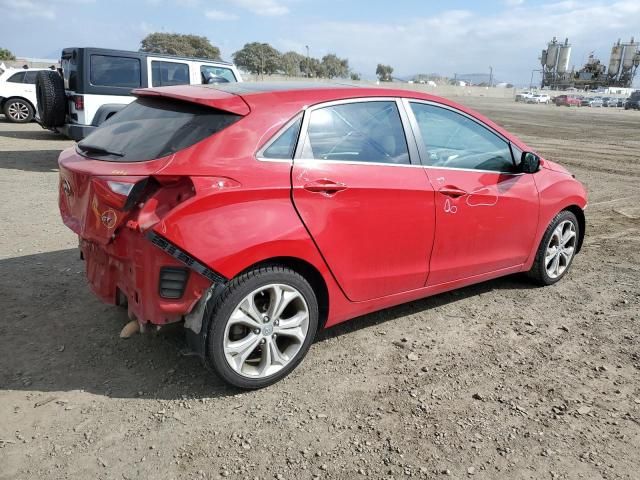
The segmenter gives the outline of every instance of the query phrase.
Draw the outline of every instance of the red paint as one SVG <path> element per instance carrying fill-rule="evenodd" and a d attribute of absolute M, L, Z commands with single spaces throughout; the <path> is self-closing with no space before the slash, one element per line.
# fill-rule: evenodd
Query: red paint
<path fill-rule="evenodd" d="M 151 229 L 225 278 L 232 278 L 254 264 L 286 256 L 310 264 L 324 279 L 329 295 L 328 326 L 379 309 L 530 268 L 536 248 L 550 220 L 565 207 L 586 207 L 585 188 L 560 166 L 544 159 L 540 171 L 534 174 L 510 174 L 425 167 L 321 162 L 310 160 L 263 162 L 254 155 L 283 125 L 306 107 L 339 99 L 377 97 L 415 98 L 447 105 L 471 116 L 499 133 L 524 152 L 532 149 L 480 114 L 444 99 L 402 90 L 359 88 L 310 89 L 238 95 L 204 87 L 181 86 L 139 91 L 139 95 L 164 95 L 232 111 L 244 117 L 223 131 L 172 156 L 147 162 L 125 163 L 90 160 L 69 149 L 60 154 L 60 209 L 64 223 L 79 235 L 91 288 L 106 302 L 115 303 L 117 288 L 128 298 L 130 312 L 142 322 L 161 324 L 180 320 L 193 306 L 211 282 L 192 270 L 184 297 L 169 301 L 158 296 L 158 277 L 161 266 L 178 266 L 182 264 L 149 242 L 144 233 Z M 125 212 L 123 198 L 110 190 L 107 181 L 135 182 L 152 177 L 144 201 Z"/>
<path fill-rule="evenodd" d="M 581 106 L 581 99 L 576 96 L 570 95 L 561 95 L 556 97 L 554 101 L 557 106 Z"/>
<path fill-rule="evenodd" d="M 434 246 L 431 257 L 428 285 L 436 285 L 506 268 L 523 265 L 532 249 L 538 221 L 539 199 L 533 175 L 519 174 L 515 175 L 486 172 L 435 168 L 426 169 L 430 179 L 436 190 L 435 200 L 436 230 Z M 452 194 L 451 189 L 462 191 Z"/>

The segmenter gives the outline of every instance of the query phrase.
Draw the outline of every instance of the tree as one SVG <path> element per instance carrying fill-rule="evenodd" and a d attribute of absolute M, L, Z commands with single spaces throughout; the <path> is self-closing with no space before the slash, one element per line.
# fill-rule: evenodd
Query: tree
<path fill-rule="evenodd" d="M 387 82 L 393 81 L 392 80 L 392 75 L 393 69 L 392 67 L 388 65 L 379 64 L 377 65 L 376 74 L 380 81 Z"/>
<path fill-rule="evenodd" d="M 353 72 L 351 73 L 350 74 L 350 79 L 354 81 L 358 81 L 361 80 L 361 77 L 359 73 Z"/>
<path fill-rule="evenodd" d="M 209 40 L 203 36 L 156 32 L 148 35 L 141 41 L 141 52 L 164 54 L 203 58 L 214 60 L 221 60 L 219 48 L 211 44 Z"/>
<path fill-rule="evenodd" d="M 306 75 L 306 57 L 294 51 L 290 51 L 282 54 L 280 62 L 280 67 L 283 73 L 288 76 L 300 76 L 304 71 Z"/>
<path fill-rule="evenodd" d="M 349 70 L 348 59 L 341 59 L 334 54 L 326 54 L 322 59 L 322 64 L 325 76 L 330 79 L 338 77 L 343 78 L 347 77 L 349 74 Z"/>
<path fill-rule="evenodd" d="M 9 50 L 4 48 L 0 48 L 0 60 L 15 60 L 16 58 L 14 54 Z"/>
<path fill-rule="evenodd" d="M 281 53 L 273 47 L 266 43 L 253 42 L 245 44 L 243 48 L 233 54 L 233 59 L 236 65 L 253 74 L 271 74 L 275 73 L 279 70 L 281 61 Z"/>
<path fill-rule="evenodd" d="M 326 77 L 325 66 L 316 58 L 312 57 L 308 59 L 308 69 L 310 77 L 321 78 Z M 305 71 L 306 74 L 306 68 Z"/>

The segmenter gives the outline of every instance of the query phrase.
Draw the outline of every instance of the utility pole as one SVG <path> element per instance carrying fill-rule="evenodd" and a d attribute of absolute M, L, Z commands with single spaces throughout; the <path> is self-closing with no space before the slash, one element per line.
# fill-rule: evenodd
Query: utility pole
<path fill-rule="evenodd" d="M 489 66 L 489 87 L 492 87 L 493 85 L 493 70 L 492 66 Z"/>
<path fill-rule="evenodd" d="M 307 78 L 310 78 L 310 62 L 309 49 L 309 45 L 305 45 L 307 55 L 306 70 L 307 70 L 306 73 Z"/>

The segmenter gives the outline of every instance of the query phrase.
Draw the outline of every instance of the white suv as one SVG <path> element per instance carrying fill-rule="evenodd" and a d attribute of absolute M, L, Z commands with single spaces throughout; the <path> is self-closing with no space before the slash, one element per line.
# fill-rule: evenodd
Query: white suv
<path fill-rule="evenodd" d="M 17 69 L 9 68 L 0 74 L 0 111 L 4 113 L 6 118 L 9 122 L 20 123 L 27 123 L 33 120 L 37 106 L 35 82 L 37 73 L 44 69 Z"/>
<path fill-rule="evenodd" d="M 67 48 L 62 51 L 61 62 L 61 76 L 55 72 L 46 72 L 38 76 L 36 87 L 39 105 L 38 111 L 39 121 L 43 127 L 62 133 L 75 140 L 80 140 L 135 99 L 131 94 L 132 89 L 174 85 L 242 82 L 240 75 L 234 64 L 224 62 L 147 53 L 93 48 Z"/>
<path fill-rule="evenodd" d="M 550 96 L 547 94 L 535 94 L 525 99 L 526 103 L 536 103 L 541 104 L 539 103 L 549 104 L 551 100 Z"/>

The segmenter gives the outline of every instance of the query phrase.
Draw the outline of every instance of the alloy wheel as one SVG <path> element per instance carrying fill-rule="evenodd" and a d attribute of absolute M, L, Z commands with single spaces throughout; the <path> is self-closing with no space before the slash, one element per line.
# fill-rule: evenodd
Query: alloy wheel
<path fill-rule="evenodd" d="M 248 295 L 236 306 L 228 320 L 225 328 L 223 344 L 225 358 L 230 367 L 240 375 L 251 378 L 264 378 L 277 373 L 294 359 L 304 344 L 309 328 L 309 308 L 302 294 L 294 287 L 283 284 L 270 284 L 256 289 Z"/>
<path fill-rule="evenodd" d="M 23 103 L 19 102 L 13 102 L 8 108 L 8 114 L 13 120 L 18 121 L 23 121 L 27 119 L 29 115 L 29 109 L 27 105 Z"/>
<path fill-rule="evenodd" d="M 552 279 L 560 277 L 567 269 L 575 252 L 576 242 L 577 238 L 575 224 L 569 220 L 565 220 L 557 225 L 550 238 L 545 253 L 545 267 L 547 275 Z"/>

